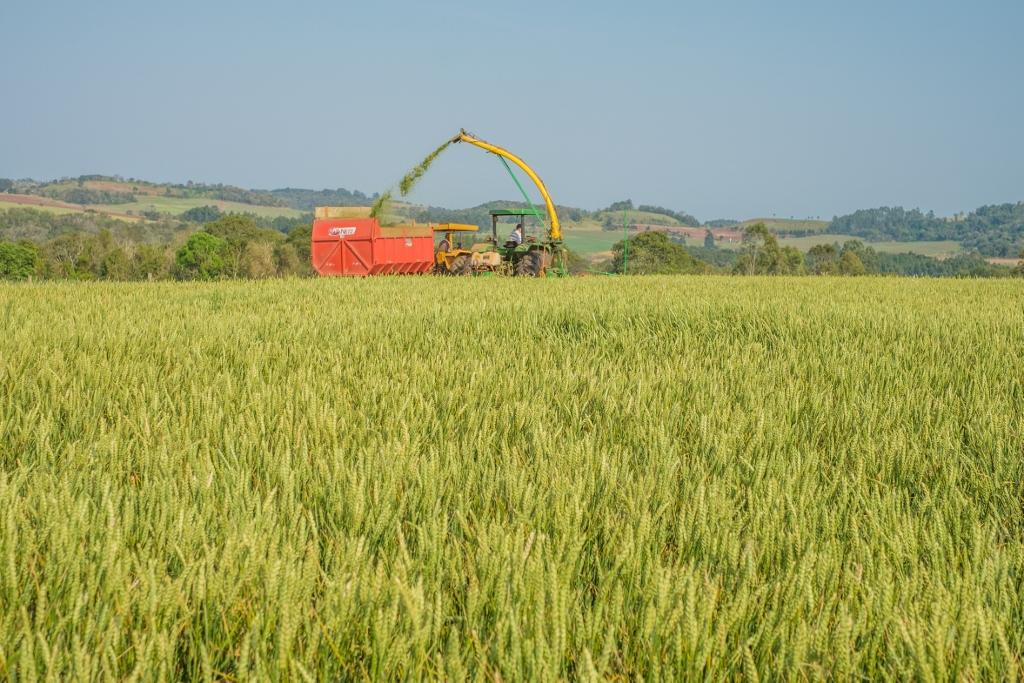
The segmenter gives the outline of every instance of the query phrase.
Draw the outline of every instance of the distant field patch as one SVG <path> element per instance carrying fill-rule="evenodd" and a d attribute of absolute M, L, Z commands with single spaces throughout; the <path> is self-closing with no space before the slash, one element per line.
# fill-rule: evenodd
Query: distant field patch
<path fill-rule="evenodd" d="M 563 235 L 566 244 L 570 250 L 585 255 L 591 255 L 601 252 L 609 252 L 615 244 L 623 239 L 623 234 L 621 230 L 615 231 L 583 231 L 567 231 Z"/>
<path fill-rule="evenodd" d="M 288 207 L 268 207 L 200 197 L 192 198 L 157 196 L 150 196 L 132 203 L 112 205 L 97 205 L 96 209 L 108 212 L 124 212 L 131 211 L 137 214 L 146 211 L 154 211 L 175 215 L 179 215 L 189 209 L 204 206 L 216 206 L 224 213 L 248 213 L 269 218 L 282 217 L 297 218 L 304 212 Z"/>
<path fill-rule="evenodd" d="M 68 208 L 55 206 L 32 204 L 24 202 L 10 201 L 6 198 L 0 197 L 0 210 L 24 208 L 30 208 L 57 214 L 68 214 L 81 212 L 81 209 Z"/>
<path fill-rule="evenodd" d="M 0 196 L 0 202 L 8 204 L 8 208 L 27 207 L 56 212 L 59 213 L 71 213 L 83 211 L 85 207 L 35 195 L 13 194 L 4 194 Z"/>
<path fill-rule="evenodd" d="M 823 232 L 829 225 L 828 221 L 804 219 L 755 218 L 741 222 L 740 227 L 741 229 L 757 223 L 764 223 L 768 229 L 774 232 L 789 232 L 804 231 Z"/>
<path fill-rule="evenodd" d="M 86 181 L 84 184 L 86 188 L 102 191 L 113 192 L 121 192 L 145 195 L 152 195 L 157 196 L 162 194 L 166 190 L 160 187 L 151 185 L 147 183 L 135 183 L 116 181 Z"/>
<path fill-rule="evenodd" d="M 962 252 L 962 246 L 957 241 L 889 241 L 871 242 L 860 240 L 866 245 L 879 252 L 886 253 L 909 253 L 918 254 L 935 258 L 946 258 Z M 821 234 L 801 237 L 779 237 L 780 246 L 790 246 L 795 247 L 805 253 L 815 246 L 823 244 L 836 244 L 841 245 L 847 241 L 860 239 L 852 235 L 832 234 Z M 717 242 L 718 247 L 729 249 L 742 249 L 742 242 Z"/>
<path fill-rule="evenodd" d="M 600 222 L 593 218 L 588 217 L 578 221 L 564 221 L 562 225 L 564 231 L 603 231 L 604 227 Z"/>
<path fill-rule="evenodd" d="M 952 256 L 962 251 L 961 243 L 954 241 L 916 241 L 912 242 L 896 241 L 866 242 L 864 243 L 880 253 L 911 253 L 940 258 Z M 849 240 L 859 239 L 853 236 L 847 235 L 820 234 L 811 236 L 790 238 L 781 238 L 780 243 L 784 246 L 794 246 L 802 251 L 806 251 L 818 244 L 842 244 Z"/>
<path fill-rule="evenodd" d="M 636 224 L 648 224 L 672 226 L 680 225 L 679 221 L 672 217 L 665 214 L 643 211 L 630 210 L 626 214 L 625 218 L 631 225 Z M 622 211 L 603 211 L 594 215 L 595 219 L 601 223 L 609 219 L 615 224 L 621 227 L 624 219 Z"/>

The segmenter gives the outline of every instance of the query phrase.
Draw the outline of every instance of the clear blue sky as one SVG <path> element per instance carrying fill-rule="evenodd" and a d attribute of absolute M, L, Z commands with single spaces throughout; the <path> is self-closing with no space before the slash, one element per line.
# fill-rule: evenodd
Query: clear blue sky
<path fill-rule="evenodd" d="M 391 2 L 5 2 L 0 5 L 0 176 L 45 178 L 102 172 L 157 180 L 222 182 L 251 187 L 347 187 L 374 193 L 393 183 L 428 151 L 463 127 L 521 154 L 539 171 L 559 203 L 595 208 L 625 197 L 689 211 L 702 219 L 763 215 L 826 216 L 879 205 L 915 206 L 945 214 L 987 203 L 1024 200 L 1024 2 L 611 2 L 469 1 Z M 515 190 L 497 162 L 478 150 L 460 146 L 445 153 L 415 192 L 415 201 L 465 207 L 492 198 L 515 198 Z"/>

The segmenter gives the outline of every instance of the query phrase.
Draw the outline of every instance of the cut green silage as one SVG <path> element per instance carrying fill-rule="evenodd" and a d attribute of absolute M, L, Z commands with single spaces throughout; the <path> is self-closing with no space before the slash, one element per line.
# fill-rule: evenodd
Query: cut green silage
<path fill-rule="evenodd" d="M 387 213 L 387 209 L 391 202 L 392 198 L 392 194 L 391 190 L 387 190 L 378 196 L 371 208 L 370 217 L 377 218 L 381 218 Z"/>
<path fill-rule="evenodd" d="M 399 192 L 402 197 L 407 196 L 419 180 L 427 171 L 439 155 L 450 145 L 452 141 L 447 141 L 425 157 L 422 161 L 403 176 L 399 183 Z M 371 208 L 370 216 L 380 219 L 387 215 L 387 209 L 393 197 L 393 190 L 389 189 L 380 195 Z"/>
<path fill-rule="evenodd" d="M 402 196 L 406 197 L 418 181 L 426 172 L 439 155 L 451 144 L 451 141 L 447 141 L 424 158 L 422 162 L 409 171 L 402 179 L 399 184 L 399 188 Z"/>

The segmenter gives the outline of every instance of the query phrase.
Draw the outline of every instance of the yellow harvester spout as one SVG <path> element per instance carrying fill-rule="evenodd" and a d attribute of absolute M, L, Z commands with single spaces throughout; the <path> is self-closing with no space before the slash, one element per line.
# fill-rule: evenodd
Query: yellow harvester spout
<path fill-rule="evenodd" d="M 549 238 L 553 241 L 558 241 L 562 239 L 560 224 L 554 204 L 542 180 L 522 159 L 502 148 L 474 137 L 462 130 L 459 134 L 453 137 L 451 142 L 466 142 L 509 160 L 523 170 L 535 184 L 543 198 L 549 218 Z"/>

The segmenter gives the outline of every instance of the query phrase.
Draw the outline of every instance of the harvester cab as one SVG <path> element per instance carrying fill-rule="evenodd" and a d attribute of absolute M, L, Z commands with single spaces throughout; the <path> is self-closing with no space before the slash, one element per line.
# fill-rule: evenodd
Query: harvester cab
<path fill-rule="evenodd" d="M 467 246 L 463 240 L 463 234 L 476 232 L 480 229 L 477 225 L 448 223 L 432 226 L 435 233 L 444 233 L 436 247 L 435 256 L 435 272 L 443 274 L 458 275 L 469 275 L 474 273 L 498 271 L 502 266 L 501 256 L 490 243 L 473 243 Z"/>
<path fill-rule="evenodd" d="M 561 258 L 560 242 L 554 243 L 550 238 L 550 233 L 537 234 L 537 228 L 531 229 L 530 219 L 535 218 L 542 228 L 544 221 L 539 213 L 522 209 L 509 210 L 499 209 L 490 211 L 492 222 L 492 232 L 491 241 L 505 263 L 510 264 L 512 272 L 517 275 L 535 277 L 544 276 Z M 502 241 L 499 236 L 499 224 L 512 226 L 521 225 L 523 229 L 522 240 L 517 244 L 511 241 Z"/>

